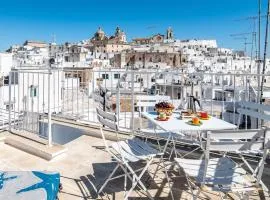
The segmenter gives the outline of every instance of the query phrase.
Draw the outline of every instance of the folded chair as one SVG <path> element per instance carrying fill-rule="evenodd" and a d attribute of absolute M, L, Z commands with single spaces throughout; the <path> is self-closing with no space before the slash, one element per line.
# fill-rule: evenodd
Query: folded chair
<path fill-rule="evenodd" d="M 205 190 L 217 191 L 222 199 L 230 192 L 234 193 L 242 199 L 246 197 L 250 191 L 261 190 L 262 188 L 262 183 L 261 178 L 263 173 L 264 165 L 269 149 L 269 140 L 266 136 L 266 131 L 262 129 L 260 130 L 228 131 L 208 132 L 202 136 L 202 147 L 204 151 L 205 159 L 187 159 L 175 158 L 176 164 L 184 171 L 191 191 L 192 191 L 193 199 L 196 199 L 199 195 L 200 191 Z M 243 161 L 239 164 L 229 157 L 227 153 L 240 154 L 248 150 L 260 150 L 264 153 L 261 156 L 256 168 L 254 170 L 247 160 L 242 156 L 238 157 Z M 223 152 L 223 157 L 218 157 L 210 158 L 210 154 L 217 152 Z M 193 190 L 195 188 L 198 190 L 196 194 Z M 242 167 L 246 165 L 247 171 Z"/>
<path fill-rule="evenodd" d="M 153 198 L 150 194 L 145 186 L 141 180 L 142 177 L 148 169 L 153 162 L 154 157 L 162 155 L 159 151 L 153 148 L 146 143 L 136 138 L 125 140 L 119 141 L 118 132 L 119 131 L 117 123 L 117 118 L 115 114 L 106 112 L 99 108 L 96 108 L 97 112 L 97 117 L 100 123 L 100 130 L 104 141 L 105 147 L 108 153 L 110 153 L 112 157 L 116 160 L 117 164 L 115 168 L 101 187 L 98 192 L 99 195 L 106 186 L 109 181 L 114 179 L 119 178 L 124 176 L 125 178 L 124 188 L 125 192 L 125 200 L 129 197 L 131 193 L 135 188 L 137 186 L 141 187 L 145 191 L 148 198 L 153 199 Z M 117 137 L 117 142 L 112 143 L 109 147 L 105 138 L 103 130 L 106 127 L 115 132 Z M 130 164 L 131 163 L 140 162 L 138 161 L 142 161 L 146 162 L 145 167 L 135 171 Z M 133 183 L 129 191 L 126 194 L 126 186 L 127 178 Z M 113 177 L 118 168 L 122 168 L 124 175 Z M 166 176 L 168 180 L 168 175 L 166 170 Z"/>

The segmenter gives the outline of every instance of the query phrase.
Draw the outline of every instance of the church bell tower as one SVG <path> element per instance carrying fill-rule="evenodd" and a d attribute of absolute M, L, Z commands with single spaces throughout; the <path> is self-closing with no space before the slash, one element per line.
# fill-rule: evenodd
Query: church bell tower
<path fill-rule="evenodd" d="M 166 39 L 170 40 L 174 39 L 173 31 L 171 27 L 170 26 L 167 30 Z"/>

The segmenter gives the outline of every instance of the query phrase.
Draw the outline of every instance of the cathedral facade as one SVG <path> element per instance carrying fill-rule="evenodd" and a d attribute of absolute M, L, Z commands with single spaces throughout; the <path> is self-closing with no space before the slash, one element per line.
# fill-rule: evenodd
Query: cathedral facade
<path fill-rule="evenodd" d="M 174 41 L 174 36 L 173 31 L 171 27 L 170 26 L 167 30 L 166 35 L 160 34 L 156 34 L 150 37 L 142 38 L 135 38 L 133 39 L 133 43 L 136 45 L 142 45 L 155 44 L 164 43 L 166 41 L 172 41 L 170 42 Z"/>
<path fill-rule="evenodd" d="M 116 53 L 130 48 L 130 46 L 127 42 L 126 38 L 126 34 L 118 27 L 117 27 L 114 35 L 110 36 L 111 37 L 106 36 L 105 32 L 99 27 L 99 28 L 92 38 L 91 37 L 90 42 L 93 46 L 93 51 L 97 53 Z"/>

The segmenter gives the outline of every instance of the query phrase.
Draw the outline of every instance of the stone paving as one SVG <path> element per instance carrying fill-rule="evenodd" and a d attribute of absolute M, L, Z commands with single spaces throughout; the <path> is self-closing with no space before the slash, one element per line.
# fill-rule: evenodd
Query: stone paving
<path fill-rule="evenodd" d="M 123 179 L 118 179 L 111 182 L 108 185 L 101 196 L 97 196 L 96 191 L 108 176 L 115 165 L 111 160 L 110 156 L 104 149 L 103 141 L 101 139 L 84 135 L 64 145 L 68 148 L 68 151 L 62 155 L 50 161 L 45 160 L 12 147 L 3 143 L 0 143 L 0 170 L 47 170 L 60 172 L 61 176 L 61 181 L 63 185 L 63 189 L 59 196 L 59 200 L 104 199 L 112 199 L 119 200 L 123 199 L 124 192 L 123 191 Z M 149 187 L 149 192 L 153 195 L 155 199 L 171 199 L 169 193 L 168 184 L 163 172 L 160 171 L 155 179 L 156 180 L 149 179 L 149 175 L 146 174 L 143 178 L 144 181 L 151 180 L 146 182 Z M 192 199 L 185 179 L 182 172 L 180 177 L 175 176 L 180 174 L 175 170 L 169 172 L 171 177 L 172 177 L 173 191 L 175 199 Z M 140 200 L 149 199 L 137 188 L 135 193 L 134 191 L 129 199 Z M 217 199 L 220 197 L 215 193 L 204 193 L 201 194 L 200 199 Z M 260 199 L 256 193 L 249 198 L 252 199 Z M 265 176 L 269 181 L 269 175 Z M 153 165 L 152 170 L 156 167 Z"/>

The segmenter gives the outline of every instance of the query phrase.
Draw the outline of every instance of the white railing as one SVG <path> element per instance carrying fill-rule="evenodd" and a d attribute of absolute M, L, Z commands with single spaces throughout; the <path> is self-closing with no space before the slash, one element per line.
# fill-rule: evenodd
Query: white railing
<path fill-rule="evenodd" d="M 191 73 L 189 74 L 176 71 L 130 71 L 110 70 L 98 71 L 72 70 L 67 70 L 62 73 L 68 74 L 71 79 L 63 84 L 63 106 L 58 116 L 70 118 L 81 122 L 90 124 L 98 122 L 96 118 L 95 108 L 97 104 L 92 97 L 95 92 L 101 86 L 110 92 L 110 99 L 111 107 L 106 109 L 113 112 L 119 111 L 120 127 L 127 129 L 131 129 L 138 116 L 136 101 L 136 96 L 141 95 L 161 95 L 170 96 L 172 102 L 177 107 L 183 106 L 187 96 L 192 94 L 191 82 L 193 82 L 193 95 L 197 97 L 200 101 L 203 109 L 208 111 L 212 115 L 219 117 L 236 124 L 238 117 L 236 112 L 239 101 L 257 101 L 260 95 L 258 81 L 262 75 L 252 74 L 230 74 L 208 73 Z M 86 78 L 91 76 L 91 80 Z"/>
<path fill-rule="evenodd" d="M 254 74 L 231 74 L 209 73 L 185 73 L 178 71 L 128 71 L 115 69 L 95 71 L 86 68 L 74 69 L 65 69 L 38 70 L 15 70 L 9 73 L 9 85 L 2 85 L 0 88 L 2 98 L 0 100 L 0 114 L 9 116 L 3 119 L 0 125 L 6 124 L 8 119 L 9 129 L 14 129 L 51 138 L 50 134 L 50 116 L 65 118 L 74 120 L 81 123 L 96 125 L 98 122 L 95 109 L 98 104 L 93 97 L 100 87 L 106 88 L 108 100 L 106 108 L 109 111 L 116 112 L 119 118 L 119 126 L 124 130 L 129 131 L 137 128 L 137 121 L 139 117 L 137 101 L 138 96 L 147 95 L 149 96 L 154 95 L 169 96 L 171 102 L 179 109 L 185 106 L 186 97 L 192 94 L 200 100 L 203 109 L 208 111 L 210 114 L 236 124 L 238 117 L 237 110 L 239 101 L 257 101 L 260 96 L 259 85 L 262 75 Z M 248 118 L 245 118 L 245 123 L 249 124 Z M 267 81 L 264 85 L 267 91 Z M 268 80 L 268 75 L 265 75 L 265 79 Z M 49 123 L 48 129 L 44 126 Z"/>

